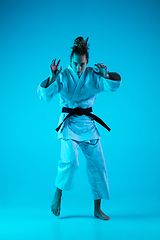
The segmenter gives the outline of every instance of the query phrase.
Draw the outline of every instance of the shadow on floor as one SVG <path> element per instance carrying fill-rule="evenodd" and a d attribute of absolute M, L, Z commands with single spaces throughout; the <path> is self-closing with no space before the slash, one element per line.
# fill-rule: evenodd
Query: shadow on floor
<path fill-rule="evenodd" d="M 160 214 L 152 213 L 134 213 L 136 214 L 130 213 L 125 213 L 123 214 L 110 214 L 110 219 L 145 219 L 156 218 L 160 218 Z M 89 215 L 70 215 L 66 216 L 58 217 L 58 219 L 63 219 L 78 218 L 84 218 L 97 219 L 96 217 Z"/>
<path fill-rule="evenodd" d="M 76 218 L 92 218 L 90 219 L 96 218 L 94 216 L 84 215 L 71 215 L 69 216 L 65 216 L 57 218 L 59 219 L 63 219 Z"/>

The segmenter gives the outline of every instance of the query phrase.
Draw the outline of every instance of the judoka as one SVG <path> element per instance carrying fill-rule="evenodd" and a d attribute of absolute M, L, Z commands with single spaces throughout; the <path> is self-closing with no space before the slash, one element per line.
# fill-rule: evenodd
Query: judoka
<path fill-rule="evenodd" d="M 94 201 L 94 216 L 104 220 L 108 220 L 111 218 L 101 211 L 101 199 L 110 199 L 107 171 L 100 141 L 101 137 L 97 128 L 96 122 L 98 122 L 110 132 L 110 129 L 101 119 L 94 114 L 92 108 L 95 100 L 100 92 L 112 92 L 118 89 L 121 83 L 121 79 L 120 75 L 114 72 L 108 72 L 105 64 L 101 63 L 95 64 L 95 68 L 87 66 L 89 58 L 88 37 L 86 41 L 81 37 L 77 37 L 74 41 L 70 58 L 70 63 L 67 69 L 58 68 L 61 60 L 59 60 L 56 65 L 56 59 L 53 60 L 50 66 L 51 68 L 51 76 L 49 77 L 40 84 L 37 91 L 40 99 L 49 102 L 57 94 L 59 94 L 62 111 L 59 121 L 59 126 L 57 127 L 58 137 L 61 141 L 61 151 L 60 158 L 58 162 L 58 170 L 55 183 L 56 190 L 51 207 L 51 210 L 55 216 L 60 216 L 62 190 L 72 190 L 74 183 L 74 176 L 79 164 L 78 159 L 78 148 L 80 147 L 86 159 L 86 169 L 89 182 L 90 183 Z"/>

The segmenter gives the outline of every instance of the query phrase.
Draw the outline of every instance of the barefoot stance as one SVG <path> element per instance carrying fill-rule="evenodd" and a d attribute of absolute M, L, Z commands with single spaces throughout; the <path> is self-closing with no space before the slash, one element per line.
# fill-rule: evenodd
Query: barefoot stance
<path fill-rule="evenodd" d="M 61 196 L 60 195 L 56 195 L 55 193 L 51 206 L 51 210 L 55 216 L 60 216 L 60 210 L 61 200 Z"/>
<path fill-rule="evenodd" d="M 57 189 L 53 198 L 53 200 L 51 206 L 51 210 L 55 216 L 60 216 L 60 210 L 61 210 L 60 208 L 61 204 L 62 190 L 61 190 L 57 188 Z M 94 201 L 95 206 L 94 211 L 94 216 L 101 219 L 102 220 L 109 220 L 110 218 L 110 217 L 106 215 L 102 212 L 100 207 L 101 199 L 97 200 Z"/>
<path fill-rule="evenodd" d="M 110 217 L 106 215 L 99 209 L 100 210 L 95 210 L 94 212 L 94 216 L 101 219 L 102 220 L 109 220 L 110 218 Z"/>

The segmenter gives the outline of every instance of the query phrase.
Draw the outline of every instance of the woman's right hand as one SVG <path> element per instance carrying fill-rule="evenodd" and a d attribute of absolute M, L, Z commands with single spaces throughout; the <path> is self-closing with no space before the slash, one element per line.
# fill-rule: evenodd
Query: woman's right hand
<path fill-rule="evenodd" d="M 62 66 L 59 71 L 58 69 L 59 65 L 61 60 L 58 61 L 57 66 L 56 63 L 56 59 L 57 58 L 53 59 L 51 65 L 50 64 L 52 74 L 52 78 L 55 80 L 62 70 Z"/>
<path fill-rule="evenodd" d="M 55 81 L 57 77 L 60 73 L 62 70 L 62 66 L 59 71 L 58 69 L 59 65 L 61 60 L 58 61 L 57 66 L 56 63 L 56 59 L 57 58 L 53 59 L 51 65 L 50 64 L 52 75 L 51 79 L 50 77 L 49 77 L 45 87 L 46 88 Z"/>

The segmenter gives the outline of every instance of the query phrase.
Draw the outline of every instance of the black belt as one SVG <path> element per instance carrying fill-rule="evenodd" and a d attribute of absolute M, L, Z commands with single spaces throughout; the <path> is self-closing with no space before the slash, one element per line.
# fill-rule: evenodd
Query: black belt
<path fill-rule="evenodd" d="M 107 129 L 110 132 L 111 129 L 98 117 L 90 112 L 92 112 L 92 107 L 88 108 L 85 109 L 81 108 L 78 107 L 73 109 L 71 108 L 63 107 L 62 110 L 62 112 L 67 113 L 69 113 L 64 119 L 62 123 L 56 128 L 57 133 L 58 132 L 61 126 L 65 121 L 65 120 L 74 115 L 78 115 L 80 116 L 84 115 L 88 116 L 92 118 L 97 122 Z"/>

